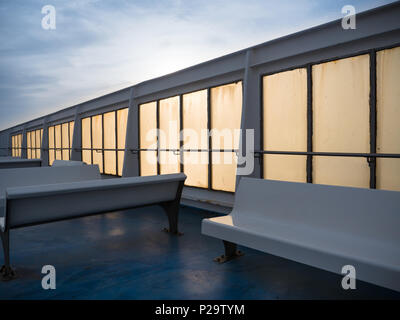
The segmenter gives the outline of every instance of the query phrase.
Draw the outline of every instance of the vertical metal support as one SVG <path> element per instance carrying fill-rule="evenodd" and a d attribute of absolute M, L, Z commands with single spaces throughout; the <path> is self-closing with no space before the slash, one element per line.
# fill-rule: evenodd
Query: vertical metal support
<path fill-rule="evenodd" d="M 263 119 L 262 87 L 262 78 L 259 73 L 252 65 L 253 49 L 248 49 L 244 61 L 244 71 L 242 85 L 243 96 L 240 129 L 241 129 L 240 140 L 240 157 L 242 161 L 238 162 L 237 168 L 240 168 L 241 174 L 236 174 L 236 189 L 240 181 L 241 176 L 245 173 L 250 177 L 259 178 L 263 176 L 261 162 L 262 156 L 254 153 L 255 146 L 261 146 L 261 151 L 263 147 L 262 135 Z M 253 133 L 254 141 L 252 142 L 247 136 L 247 130 L 254 130 Z M 250 172 L 246 167 L 250 169 L 250 165 L 254 169 Z M 258 156 L 260 156 L 256 162 L 255 159 Z M 247 162 L 252 160 L 252 164 Z M 250 142 L 254 145 L 249 145 Z"/>
<path fill-rule="evenodd" d="M 41 157 L 42 161 L 41 165 L 44 166 L 49 166 L 49 152 L 50 154 L 49 146 L 48 121 L 47 117 L 46 117 L 43 122 L 43 130 L 41 144 Z"/>
<path fill-rule="evenodd" d="M 179 136 L 180 142 L 179 140 L 180 149 L 179 153 L 180 157 L 180 172 L 184 172 L 184 165 L 183 160 L 184 162 L 183 143 L 183 131 L 182 133 L 183 127 L 183 94 L 179 95 L 179 108 L 180 112 L 179 117 L 180 125 L 179 132 Z"/>
<path fill-rule="evenodd" d="M 61 151 L 61 160 L 66 160 L 63 157 L 63 124 L 60 124 L 60 131 L 61 141 L 60 145 Z"/>
<path fill-rule="evenodd" d="M 312 74 L 312 66 L 310 63 L 307 67 L 307 152 L 313 152 L 313 139 L 312 141 L 313 135 L 313 104 L 312 97 L 313 93 Z M 312 170 L 313 172 L 312 163 L 313 159 L 312 155 L 307 155 L 306 171 L 306 175 L 307 183 L 312 183 L 313 179 L 312 178 Z"/>
<path fill-rule="evenodd" d="M 21 151 L 21 158 L 27 158 L 27 132 L 25 126 L 24 126 L 22 134 Z"/>
<path fill-rule="evenodd" d="M 159 113 L 160 106 L 160 102 L 161 101 L 157 100 L 156 105 L 156 118 L 157 136 L 157 175 L 160 175 L 160 150 L 159 152 L 160 146 L 160 111 Z"/>
<path fill-rule="evenodd" d="M 260 146 L 259 150 L 264 150 L 264 105 L 263 98 L 264 100 L 263 83 L 263 78 L 264 77 L 260 76 L 259 84 L 260 96 L 260 119 L 259 123 L 260 137 L 260 142 L 259 146 Z M 260 175 L 259 175 L 261 179 L 264 179 L 264 154 L 258 154 L 259 158 L 260 171 Z"/>
<path fill-rule="evenodd" d="M 93 164 L 93 131 L 92 120 L 92 116 L 90 116 L 90 138 L 91 148 L 90 146 L 91 150 L 91 163 L 89 164 Z"/>
<path fill-rule="evenodd" d="M 376 51 L 372 50 L 370 53 L 370 96 L 369 100 L 370 104 L 370 153 L 376 153 L 376 147 L 377 125 L 377 120 L 376 97 Z M 375 190 L 376 186 L 376 162 L 377 162 L 376 158 L 369 158 L 368 161 L 370 169 L 370 188 Z"/>
<path fill-rule="evenodd" d="M 118 124 L 118 110 L 116 110 L 115 112 L 114 110 L 115 116 L 115 147 L 117 150 L 115 151 L 116 167 L 115 166 L 116 172 L 117 177 L 118 175 L 119 166 L 118 161 L 119 160 L 118 153 L 119 153 L 118 148 L 118 139 L 119 135 Z"/>
<path fill-rule="evenodd" d="M 141 134 L 140 129 L 141 131 L 140 116 L 141 109 L 140 104 L 137 109 L 138 115 L 137 122 L 138 143 L 137 145 L 139 150 L 141 147 Z M 141 151 L 138 151 L 138 175 L 141 176 Z"/>
<path fill-rule="evenodd" d="M 39 158 L 38 157 L 37 147 L 38 147 L 37 135 L 36 134 L 37 129 L 36 128 L 33 132 L 35 137 L 35 159 Z M 32 139 L 32 132 L 31 134 L 31 141 Z M 31 152 L 31 158 L 32 156 L 32 150 Z"/>
<path fill-rule="evenodd" d="M 80 108 L 78 107 L 75 112 L 73 133 L 72 142 L 71 148 L 70 159 L 76 161 L 81 161 L 83 160 L 82 153 L 82 119 L 80 111 Z"/>
<path fill-rule="evenodd" d="M 211 89 L 207 87 L 207 122 L 208 140 L 208 149 L 212 149 L 212 145 L 211 126 Z M 208 151 L 208 189 L 211 190 L 212 188 L 212 152 Z"/>
<path fill-rule="evenodd" d="M 53 150 L 54 160 L 58 159 L 57 158 L 57 151 L 56 146 L 57 148 L 56 139 L 56 125 L 53 125 Z"/>
<path fill-rule="evenodd" d="M 103 174 L 105 174 L 105 159 L 104 142 L 104 114 L 101 114 L 102 128 L 102 150 L 101 152 L 102 156 L 102 160 Z"/>
<path fill-rule="evenodd" d="M 140 108 L 139 107 L 137 99 L 135 97 L 135 92 L 133 86 L 130 90 L 130 95 L 128 105 L 128 116 L 126 130 L 125 135 L 126 136 L 124 149 L 125 147 L 122 177 L 129 177 L 136 176 L 140 175 L 140 155 L 137 151 L 139 147 L 140 142 L 140 138 L 139 134 L 140 130 L 138 113 Z M 131 152 L 133 148 L 135 151 Z"/>
<path fill-rule="evenodd" d="M 71 121 L 70 121 L 66 124 L 68 124 L 68 160 L 71 160 L 71 146 L 72 142 L 70 138 L 71 137 L 70 126 Z"/>

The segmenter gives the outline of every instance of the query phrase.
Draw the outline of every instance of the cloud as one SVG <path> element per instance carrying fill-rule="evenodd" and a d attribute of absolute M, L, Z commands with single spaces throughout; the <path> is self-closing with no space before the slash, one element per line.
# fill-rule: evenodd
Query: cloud
<path fill-rule="evenodd" d="M 4 45 L 0 49 L 0 128 L 5 128 L 124 87 L 165 74 L 284 35 L 326 22 L 341 16 L 341 8 L 347 1 L 286 0 L 276 1 L 254 0 L 241 1 L 237 0 L 191 1 L 172 0 L 168 1 L 152 0 L 135 1 L 121 0 L 110 1 L 100 0 L 53 0 L 30 2 L 17 0 L 0 4 L 0 39 Z M 46 31 L 41 28 L 41 7 L 50 3 L 57 9 L 57 29 Z M 352 1 L 359 11 L 392 1 Z"/>

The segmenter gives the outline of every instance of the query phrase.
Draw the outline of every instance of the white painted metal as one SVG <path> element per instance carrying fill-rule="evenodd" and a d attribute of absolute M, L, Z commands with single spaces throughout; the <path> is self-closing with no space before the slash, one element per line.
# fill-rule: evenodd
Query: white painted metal
<path fill-rule="evenodd" d="M 248 178 L 242 178 L 239 183 L 233 211 L 229 215 L 202 220 L 202 233 L 211 236 L 326 270 L 340 274 L 344 265 L 353 265 L 356 269 L 356 278 L 395 290 L 400 291 L 400 192 L 288 182 Z"/>

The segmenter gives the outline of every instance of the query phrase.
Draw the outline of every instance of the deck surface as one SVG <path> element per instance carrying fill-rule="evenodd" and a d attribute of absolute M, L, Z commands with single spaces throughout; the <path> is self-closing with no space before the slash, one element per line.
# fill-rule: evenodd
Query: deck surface
<path fill-rule="evenodd" d="M 185 234 L 181 237 L 172 236 L 160 231 L 168 223 L 162 209 L 155 206 L 13 230 L 11 234 L 11 259 L 19 278 L 9 282 L 0 282 L 0 299 L 371 299 L 400 299 L 400 294 L 386 289 L 358 281 L 356 290 L 342 290 L 341 285 L 341 276 L 247 248 L 240 248 L 245 252 L 245 256 L 221 265 L 216 264 L 211 259 L 223 252 L 222 241 L 200 234 L 201 219 L 217 215 L 216 214 L 188 207 L 182 207 L 180 214 L 180 228 Z M 41 286 L 41 269 L 43 265 L 53 265 L 56 269 L 57 288 L 53 290 L 43 290 Z M 1 254 L 0 263 L 4 260 Z"/>

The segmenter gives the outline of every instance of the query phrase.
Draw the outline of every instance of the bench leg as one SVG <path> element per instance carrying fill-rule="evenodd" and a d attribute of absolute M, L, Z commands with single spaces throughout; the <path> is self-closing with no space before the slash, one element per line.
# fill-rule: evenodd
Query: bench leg
<path fill-rule="evenodd" d="M 237 245 L 228 241 L 223 240 L 223 242 L 225 250 L 225 254 L 215 258 L 214 261 L 219 263 L 223 263 L 229 261 L 233 259 L 241 256 L 245 254 L 242 251 L 238 250 L 237 249 Z"/>
<path fill-rule="evenodd" d="M 6 281 L 14 279 L 16 275 L 15 271 L 11 268 L 10 264 L 9 247 L 9 230 L 3 231 L 5 232 L 0 231 L 0 235 L 1 237 L 4 255 L 4 259 L 5 263 L 4 264 L 1 268 L 0 270 L 1 280 Z"/>
<path fill-rule="evenodd" d="M 169 228 L 164 228 L 164 232 L 175 234 L 179 236 L 183 235 L 184 234 L 178 231 L 178 217 L 180 205 L 180 202 L 184 181 L 181 181 L 178 186 L 178 187 L 175 199 L 172 201 L 166 202 L 161 204 L 161 205 L 166 213 L 168 218 L 169 224 Z"/>
<path fill-rule="evenodd" d="M 178 222 L 179 206 L 179 202 L 177 201 L 173 201 L 171 202 L 163 203 L 162 206 L 168 218 L 169 226 L 169 228 L 165 228 L 163 229 L 165 232 L 174 234 L 179 235 L 179 236 L 184 234 L 178 231 Z"/>

